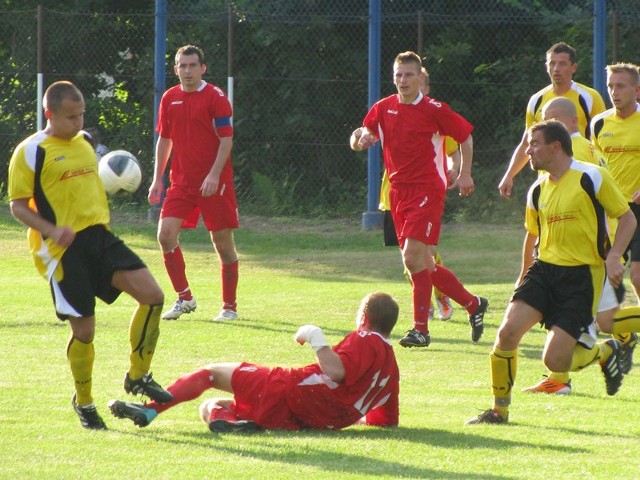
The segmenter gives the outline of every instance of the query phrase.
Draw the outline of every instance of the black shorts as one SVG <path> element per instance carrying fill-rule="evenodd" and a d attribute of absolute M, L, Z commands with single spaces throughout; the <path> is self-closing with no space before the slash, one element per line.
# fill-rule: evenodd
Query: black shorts
<path fill-rule="evenodd" d="M 65 320 L 71 317 L 87 317 L 95 314 L 95 297 L 99 298 L 108 304 L 113 303 L 122 292 L 111 285 L 113 273 L 117 270 L 134 270 L 146 268 L 144 262 L 116 236 L 103 225 L 96 225 L 76 233 L 75 239 L 63 255 L 50 281 L 51 291 L 58 318 Z"/>
<path fill-rule="evenodd" d="M 513 293 L 512 300 L 520 300 L 542 313 L 542 319 L 541 324 L 548 330 L 555 325 L 589 348 L 595 343 L 595 317 L 604 281 L 604 267 L 576 266 L 559 266 L 535 260 L 527 272 L 522 282 Z"/>
<path fill-rule="evenodd" d="M 633 203 L 628 204 L 639 224 L 635 231 L 633 236 L 628 246 L 624 256 L 625 260 L 629 260 L 629 259 L 633 262 L 640 262 L 640 205 Z"/>
<path fill-rule="evenodd" d="M 392 216 L 389 210 L 384 211 L 383 226 L 383 230 L 384 246 L 399 246 L 399 244 L 395 229 L 395 227 Z"/>

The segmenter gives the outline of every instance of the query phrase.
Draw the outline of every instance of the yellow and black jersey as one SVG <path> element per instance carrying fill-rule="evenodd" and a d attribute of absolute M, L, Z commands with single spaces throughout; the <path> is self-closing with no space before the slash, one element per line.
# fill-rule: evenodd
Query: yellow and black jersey
<path fill-rule="evenodd" d="M 526 109 L 526 129 L 528 129 L 534 124 L 542 121 L 542 107 L 548 102 L 554 98 L 559 97 L 565 97 L 574 103 L 576 107 L 579 128 L 581 133 L 588 139 L 590 138 L 590 121 L 597 115 L 605 111 L 605 105 L 601 95 L 594 89 L 579 83 L 572 81 L 571 87 L 564 95 L 557 95 L 553 90 L 553 86 L 550 85 L 531 96 Z"/>
<path fill-rule="evenodd" d="M 70 226 L 75 233 L 92 225 L 103 224 L 108 226 L 110 219 L 109 208 L 104 187 L 98 173 L 98 165 L 93 148 L 82 131 L 69 141 L 48 135 L 43 131 L 39 131 L 23 141 L 15 150 L 10 161 L 9 170 L 8 192 L 10 200 L 28 199 L 30 208 L 38 212 L 41 216 L 57 226 Z M 33 229 L 29 229 L 29 242 L 31 251 L 38 269 L 45 277 L 49 278 L 64 251 L 62 247 Z"/>
<path fill-rule="evenodd" d="M 624 119 L 617 116 L 614 108 L 610 109 L 594 118 L 592 122 L 592 128 L 593 132 L 592 141 L 596 148 L 604 158 L 609 171 L 618 184 L 628 202 L 631 202 L 632 195 L 640 189 L 640 105 L 637 105 L 636 110 L 632 115 Z"/>
<path fill-rule="evenodd" d="M 604 160 L 598 151 L 597 152 L 593 144 L 578 132 L 576 132 L 570 136 L 572 140 L 573 157 L 578 160 L 583 162 L 606 167 Z"/>
<path fill-rule="evenodd" d="M 609 245 L 607 225 L 607 216 L 618 218 L 630 208 L 609 172 L 601 167 L 580 162 L 574 159 L 569 169 L 556 181 L 552 181 L 548 173 L 540 175 L 528 191 L 525 219 L 525 227 L 530 234 L 538 237 L 537 256 L 541 261 L 560 266 L 603 265 Z"/>

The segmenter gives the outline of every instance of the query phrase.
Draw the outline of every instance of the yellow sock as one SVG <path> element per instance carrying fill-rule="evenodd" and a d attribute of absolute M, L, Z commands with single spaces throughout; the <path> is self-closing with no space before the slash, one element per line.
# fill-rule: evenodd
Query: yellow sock
<path fill-rule="evenodd" d="M 590 349 L 586 348 L 580 344 L 576 344 L 573 351 L 572 360 L 570 371 L 579 371 L 583 369 L 597 361 L 603 362 L 607 360 L 613 351 L 611 347 L 604 342 L 599 342 Z"/>
<path fill-rule="evenodd" d="M 139 305 L 134 314 L 131 320 L 129 334 L 131 348 L 129 376 L 133 381 L 140 378 L 149 371 L 155 349 L 159 335 L 159 328 L 162 305 Z"/>
<path fill-rule="evenodd" d="M 509 407 L 511 400 L 511 392 L 515 382 L 517 367 L 517 350 L 509 351 L 504 351 L 494 347 L 493 351 L 490 354 L 490 361 L 492 389 L 494 397 L 494 404 L 493 408 L 506 418 L 508 415 Z"/>
<path fill-rule="evenodd" d="M 628 342 L 632 338 L 631 333 L 640 332 L 640 306 L 633 306 L 631 307 L 626 307 L 622 308 L 614 315 L 612 331 L 613 336 L 623 344 Z"/>
<path fill-rule="evenodd" d="M 77 405 L 85 406 L 93 403 L 92 390 L 92 373 L 95 355 L 93 342 L 89 343 L 84 343 L 72 336 L 69 341 L 67 348 L 67 356 L 75 384 Z"/>
<path fill-rule="evenodd" d="M 564 383 L 565 384 L 569 383 L 570 379 L 570 375 L 569 372 L 550 372 L 548 376 L 549 379 L 552 379 L 560 383 Z"/>

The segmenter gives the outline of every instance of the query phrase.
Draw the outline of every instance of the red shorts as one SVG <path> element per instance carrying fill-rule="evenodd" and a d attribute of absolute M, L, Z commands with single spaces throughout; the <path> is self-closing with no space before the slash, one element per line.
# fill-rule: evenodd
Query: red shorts
<path fill-rule="evenodd" d="M 205 225 L 208 231 L 217 231 L 229 228 L 234 229 L 239 227 L 239 217 L 235 191 L 232 183 L 220 184 L 217 194 L 207 197 L 203 197 L 199 189 L 194 189 L 171 185 L 167 191 L 162 207 L 160 217 L 163 218 L 168 217 L 184 219 L 183 228 L 196 228 L 201 213 Z"/>
<path fill-rule="evenodd" d="M 233 408 L 234 412 L 240 419 L 253 421 L 264 428 L 273 429 L 300 430 L 301 426 L 296 420 L 289 408 L 286 401 L 286 369 L 278 367 L 272 368 L 260 366 L 248 363 L 242 363 L 232 374 L 231 382 L 234 394 L 234 401 Z"/>
<path fill-rule="evenodd" d="M 411 238 L 428 245 L 438 245 L 441 228 L 441 219 L 443 214 L 445 197 L 445 191 L 439 192 L 429 192 L 422 186 L 404 185 L 399 189 L 392 186 L 390 190 L 390 197 L 391 211 L 400 248 L 404 248 L 405 240 Z"/>

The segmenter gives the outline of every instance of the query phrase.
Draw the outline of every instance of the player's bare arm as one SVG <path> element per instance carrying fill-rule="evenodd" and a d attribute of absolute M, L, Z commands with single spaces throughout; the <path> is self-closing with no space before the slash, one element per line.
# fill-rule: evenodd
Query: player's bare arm
<path fill-rule="evenodd" d="M 67 247 L 74 241 L 75 234 L 71 228 L 67 226 L 58 227 L 45 219 L 38 213 L 29 207 L 29 199 L 14 199 L 10 203 L 11 211 L 15 218 L 27 226 L 38 231 L 44 236 L 52 239 L 59 245 L 63 247 Z"/>
<path fill-rule="evenodd" d="M 607 275 L 611 283 L 614 287 L 618 287 L 624 278 L 625 267 L 620 261 L 630 241 L 633 236 L 637 226 L 637 222 L 635 216 L 631 210 L 627 210 L 622 216 L 618 218 L 618 226 L 616 230 L 614 243 L 607 255 L 606 264 Z"/>
<path fill-rule="evenodd" d="M 322 331 L 319 327 L 312 325 L 305 325 L 300 327 L 294 337 L 294 340 L 301 345 L 308 343 L 314 349 L 319 365 L 323 372 L 334 382 L 339 383 L 344 379 L 345 373 L 344 365 L 339 355 L 332 350 Z"/>
<path fill-rule="evenodd" d="M 207 197 L 213 195 L 218 191 L 220 175 L 230 156 L 232 150 L 233 142 L 232 137 L 224 137 L 220 139 L 220 143 L 214 163 L 209 173 L 205 178 L 200 188 L 203 197 Z"/>
<path fill-rule="evenodd" d="M 520 143 L 516 148 L 510 160 L 509 166 L 499 184 L 499 191 L 501 196 L 506 199 L 510 199 L 515 178 L 528 162 L 528 157 L 525 152 L 528 147 L 527 133 L 525 131 Z"/>
<path fill-rule="evenodd" d="M 156 150 L 154 168 L 154 174 L 152 183 L 149 189 L 148 200 L 150 204 L 156 204 L 160 202 L 164 187 L 162 177 L 166 168 L 172 148 L 172 140 L 168 138 L 159 137 L 156 144 Z"/>
<path fill-rule="evenodd" d="M 452 188 L 458 187 L 460 196 L 465 196 L 471 195 L 474 191 L 474 183 L 471 174 L 473 151 L 473 140 L 472 135 L 470 135 L 465 141 L 460 144 L 461 160 L 460 167 L 460 171 L 456 180 L 452 186 Z"/>

